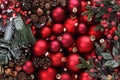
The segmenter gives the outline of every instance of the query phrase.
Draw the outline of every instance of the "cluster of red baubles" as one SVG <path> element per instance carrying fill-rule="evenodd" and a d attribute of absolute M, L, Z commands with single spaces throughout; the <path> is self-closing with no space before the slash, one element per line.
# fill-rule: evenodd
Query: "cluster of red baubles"
<path fill-rule="evenodd" d="M 38 79 L 41 80 L 54 80 L 58 79 L 63 80 L 92 80 L 88 74 L 81 69 L 77 68 L 76 67 L 77 64 L 81 64 L 80 63 L 79 57 L 81 56 L 87 58 L 85 59 L 89 59 L 91 57 L 95 57 L 94 45 L 94 41 L 99 41 L 99 39 L 105 34 L 99 31 L 95 31 L 96 24 L 93 23 L 93 21 L 89 22 L 88 23 L 87 16 L 85 16 L 81 15 L 81 12 L 86 11 L 85 6 L 88 4 L 87 1 L 71 0 L 69 0 L 68 3 L 67 9 L 59 6 L 51 10 L 52 23 L 47 24 L 43 27 L 38 30 L 40 31 L 36 31 L 35 26 L 32 26 L 32 30 L 34 35 L 37 36 L 39 35 L 40 36 L 38 40 L 36 42 L 34 46 L 34 50 L 33 55 L 38 57 L 40 56 L 47 55 L 52 61 L 52 66 L 49 67 L 45 69 L 40 69 L 40 71 L 38 73 Z M 62 68 L 63 69 L 61 73 L 58 68 Z"/>

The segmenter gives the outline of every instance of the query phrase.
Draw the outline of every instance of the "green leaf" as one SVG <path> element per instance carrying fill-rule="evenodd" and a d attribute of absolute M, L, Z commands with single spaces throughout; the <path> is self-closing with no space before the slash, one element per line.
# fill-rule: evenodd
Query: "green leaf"
<path fill-rule="evenodd" d="M 106 60 L 111 59 L 112 59 L 112 55 L 109 53 L 101 53 L 101 57 L 102 55 L 103 59 L 108 59 Z"/>
<path fill-rule="evenodd" d="M 93 12 L 92 12 L 88 14 L 88 20 L 89 22 L 92 21 L 92 18 L 94 14 Z"/>
<path fill-rule="evenodd" d="M 120 22 L 117 27 L 118 27 L 118 31 L 120 31 Z"/>
<path fill-rule="evenodd" d="M 119 55 L 119 54 L 118 50 L 114 47 L 113 46 L 112 53 L 114 57 L 115 57 Z"/>
<path fill-rule="evenodd" d="M 89 13 L 89 11 L 86 11 L 81 14 L 82 15 L 88 15 Z"/>
<path fill-rule="evenodd" d="M 75 67 L 80 68 L 87 68 L 87 65 L 83 64 L 79 64 Z"/>
<path fill-rule="evenodd" d="M 96 26 L 95 31 L 99 30 L 101 27 L 100 23 L 99 25 Z"/>
<path fill-rule="evenodd" d="M 107 66 L 114 68 L 118 67 L 119 65 L 119 63 L 115 60 L 108 60 L 110 61 L 106 61 L 104 65 Z"/>
<path fill-rule="evenodd" d="M 94 63 L 93 58 L 91 58 L 89 59 L 90 65 L 89 67 L 94 67 Z"/>
<path fill-rule="evenodd" d="M 96 49 L 99 54 L 102 53 L 103 50 L 102 49 L 98 43 L 95 43 Z"/>

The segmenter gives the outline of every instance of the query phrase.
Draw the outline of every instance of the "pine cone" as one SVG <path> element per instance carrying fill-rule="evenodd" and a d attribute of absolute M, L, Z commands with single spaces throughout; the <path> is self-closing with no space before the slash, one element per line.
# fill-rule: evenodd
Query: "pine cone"
<path fill-rule="evenodd" d="M 36 68 L 41 67 L 47 67 L 51 65 L 51 61 L 50 58 L 46 57 L 38 57 L 33 60 L 33 64 Z"/>

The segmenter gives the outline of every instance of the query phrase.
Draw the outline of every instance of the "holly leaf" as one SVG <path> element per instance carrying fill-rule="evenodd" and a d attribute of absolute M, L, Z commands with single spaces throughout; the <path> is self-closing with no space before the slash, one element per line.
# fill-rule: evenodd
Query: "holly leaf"
<path fill-rule="evenodd" d="M 103 59 L 108 59 L 106 60 L 111 59 L 112 59 L 112 55 L 109 53 L 103 53 L 105 52 L 101 53 L 101 57 L 102 55 Z"/>
<path fill-rule="evenodd" d="M 118 31 L 120 31 L 120 22 L 117 27 L 118 27 Z"/>
<path fill-rule="evenodd" d="M 114 47 L 113 46 L 112 53 L 114 57 L 115 57 L 119 55 L 119 54 L 118 50 Z"/>
<path fill-rule="evenodd" d="M 88 15 L 89 13 L 89 11 L 86 11 L 81 14 L 82 15 Z"/>
<path fill-rule="evenodd" d="M 92 18 L 94 14 L 95 13 L 91 12 L 88 14 L 88 20 L 89 22 L 92 21 Z"/>
<path fill-rule="evenodd" d="M 106 61 L 104 65 L 110 67 L 115 68 L 119 66 L 119 63 L 115 60 L 108 60 L 110 61 Z"/>

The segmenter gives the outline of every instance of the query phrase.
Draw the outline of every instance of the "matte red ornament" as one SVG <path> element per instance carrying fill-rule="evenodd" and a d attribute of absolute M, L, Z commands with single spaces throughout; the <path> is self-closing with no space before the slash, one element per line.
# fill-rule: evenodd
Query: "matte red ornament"
<path fill-rule="evenodd" d="M 32 74 L 34 71 L 34 69 L 33 65 L 31 61 L 27 61 L 23 66 L 23 71 L 24 71 L 28 74 Z"/>
<path fill-rule="evenodd" d="M 76 65 L 79 64 L 80 64 L 79 55 L 74 53 L 70 54 L 67 58 L 66 65 L 68 67 L 66 68 L 74 72 L 76 72 L 81 69 L 79 68 L 77 68 Z"/>
<path fill-rule="evenodd" d="M 87 31 L 87 27 L 85 23 L 80 23 L 77 28 L 78 33 L 81 34 L 85 34 Z"/>
<path fill-rule="evenodd" d="M 96 26 L 97 25 L 94 25 L 90 27 L 89 34 L 95 36 L 96 39 L 101 39 L 99 38 L 103 37 L 103 32 L 102 32 L 99 30 L 95 30 Z"/>
<path fill-rule="evenodd" d="M 51 41 L 49 46 L 49 50 L 52 52 L 58 52 L 60 50 L 61 46 L 59 41 L 55 40 L 53 41 Z"/>
<path fill-rule="evenodd" d="M 36 56 L 40 56 L 46 53 L 47 51 L 48 45 L 47 47 L 47 42 L 45 40 L 41 39 L 37 41 L 34 46 L 34 55 Z"/>
<path fill-rule="evenodd" d="M 56 70 L 50 67 L 49 68 L 40 70 L 38 73 L 38 80 L 55 80 L 56 76 Z"/>
<path fill-rule="evenodd" d="M 89 52 L 93 49 L 93 45 L 91 41 L 89 36 L 82 36 L 78 37 L 78 38 L 76 42 L 77 48 L 80 53 L 88 53 Z"/>
<path fill-rule="evenodd" d="M 45 38 L 49 37 L 50 36 L 52 32 L 50 27 L 46 26 L 44 26 L 40 31 L 42 37 Z"/>
<path fill-rule="evenodd" d="M 52 28 L 53 33 L 57 34 L 61 34 L 62 33 L 64 28 L 63 24 L 59 23 L 55 24 L 54 24 Z"/>
<path fill-rule="evenodd" d="M 60 80 L 71 80 L 71 75 L 68 73 L 62 73 L 61 76 Z"/>
<path fill-rule="evenodd" d="M 68 0 L 68 10 L 72 13 L 74 13 L 78 11 L 80 7 L 80 1 L 78 0 Z M 75 7 L 77 9 L 78 10 L 74 12 Z"/>
<path fill-rule="evenodd" d="M 79 75 L 79 80 L 95 80 L 91 78 L 87 72 L 81 72 Z"/>
<path fill-rule="evenodd" d="M 61 40 L 62 45 L 64 48 L 68 48 L 72 46 L 74 42 L 73 36 L 69 33 L 64 33 L 62 36 L 62 42 Z"/>
<path fill-rule="evenodd" d="M 77 32 L 76 31 L 76 27 L 78 26 L 78 19 L 77 18 L 73 19 L 68 18 L 68 20 L 67 18 L 64 24 L 64 25 L 68 32 L 73 33 Z"/>
<path fill-rule="evenodd" d="M 63 21 L 65 17 L 65 12 L 63 8 L 61 7 L 55 7 L 57 8 L 53 9 L 51 15 L 52 13 L 52 17 L 54 21 L 59 22 Z"/>
<path fill-rule="evenodd" d="M 52 65 L 55 66 L 62 66 L 63 64 L 62 59 L 64 56 L 62 53 L 58 52 L 59 53 L 51 54 L 50 53 L 50 57 L 52 61 Z"/>

